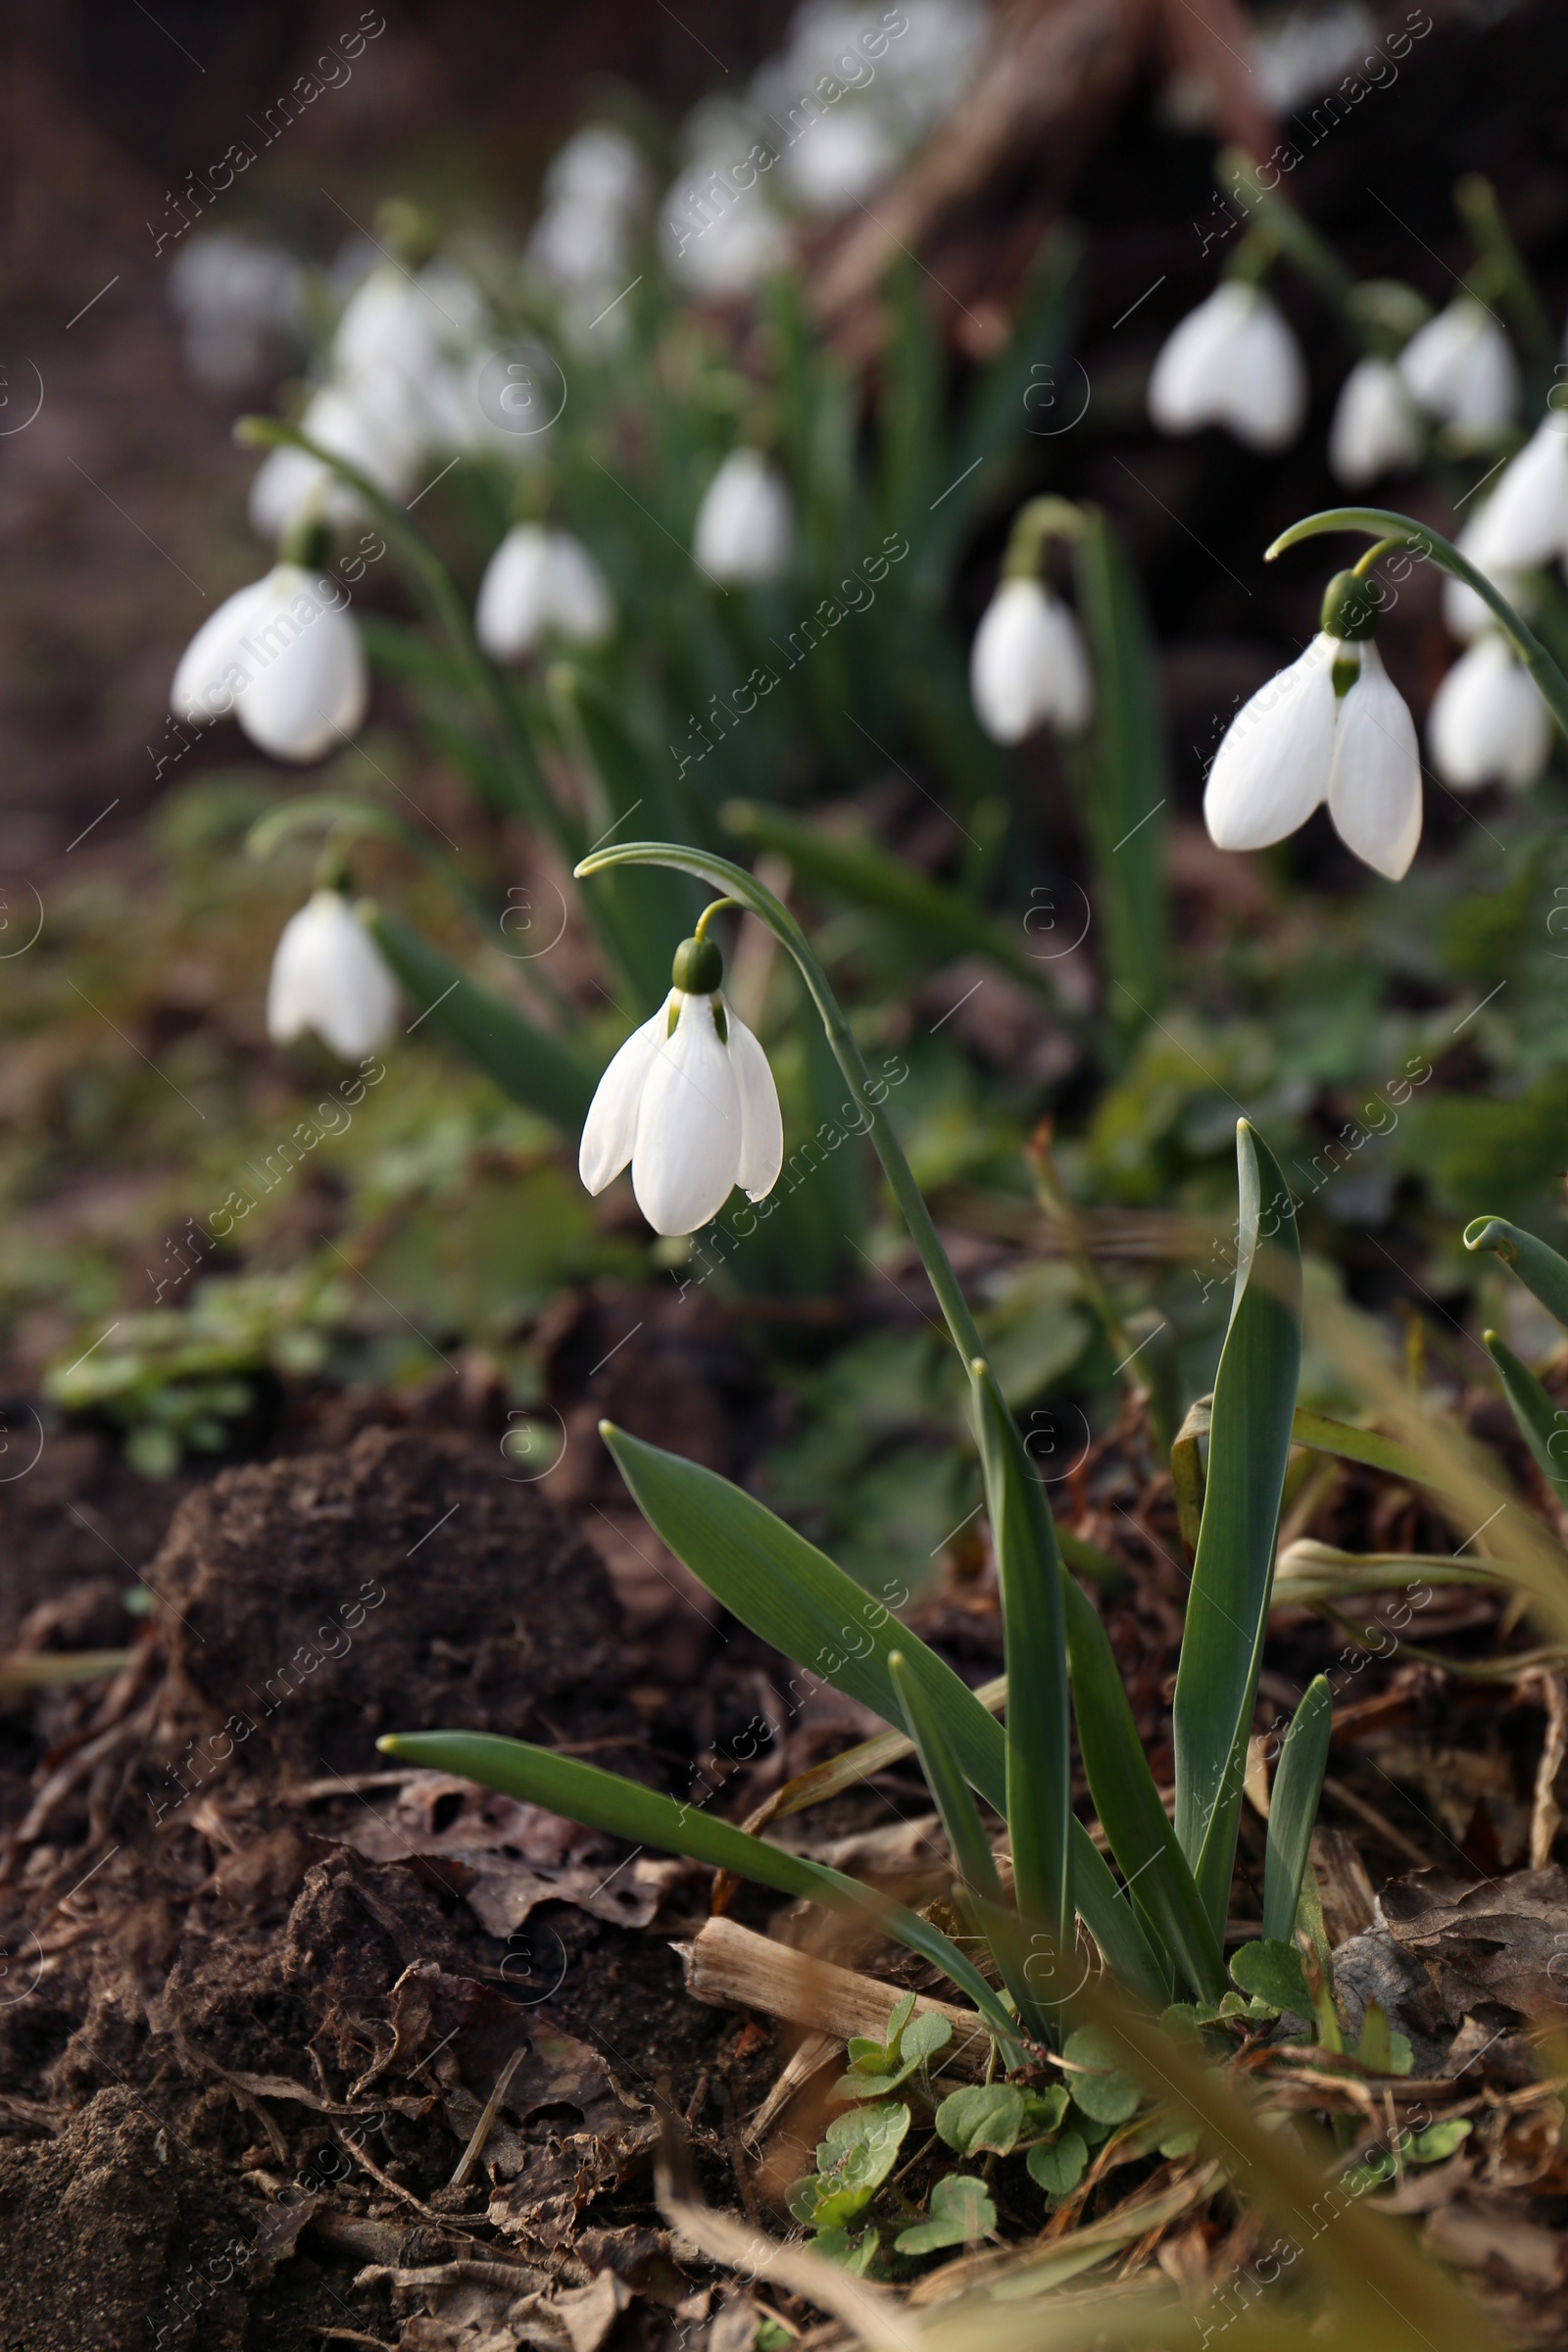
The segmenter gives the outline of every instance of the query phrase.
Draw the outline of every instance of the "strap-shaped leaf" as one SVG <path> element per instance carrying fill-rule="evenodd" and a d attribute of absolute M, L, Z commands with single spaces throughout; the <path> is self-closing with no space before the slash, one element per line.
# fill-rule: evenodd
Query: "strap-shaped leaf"
<path fill-rule="evenodd" d="M 1468 1250 L 1492 1250 L 1505 1262 L 1560 1325 L 1568 1330 L 1568 1261 L 1544 1242 L 1509 1220 L 1489 1216 L 1473 1220 L 1464 1230 L 1463 1240 Z"/>
<path fill-rule="evenodd" d="M 1298 1375 L 1300 1343 L 1300 1262 L 1293 1198 L 1271 1154 L 1245 1119 L 1238 1123 L 1238 1262 L 1232 1314 L 1215 1381 L 1204 1503 L 1188 1603 L 1173 1713 L 1176 1768 L 1176 1834 L 1194 1871 L 1216 1938 L 1222 1936 L 1227 1910 L 1249 1733 L 1270 1599 L 1274 1549 Z"/>
<path fill-rule="evenodd" d="M 1543 1475 L 1560 1492 L 1568 1491 L 1568 1415 L 1555 1406 L 1544 1386 L 1495 1332 L 1484 1333 L 1484 1345 L 1499 1375 L 1515 1419 Z"/>
<path fill-rule="evenodd" d="M 1266 1847 L 1262 1938 L 1291 1943 L 1328 1755 L 1332 1721 L 1332 1689 L 1325 1676 L 1317 1676 L 1308 1687 L 1298 1707 L 1286 1737 L 1270 1799 Z"/>
<path fill-rule="evenodd" d="M 1095 1807 L 1124 1877 L 1198 1998 L 1217 2001 L 1228 1987 L 1220 1946 L 1201 1902 L 1191 1868 L 1160 1800 L 1103 1626 L 1086 1595 L 1069 1580 L 1064 1580 L 1073 1694 L 1083 1759 Z"/>
<path fill-rule="evenodd" d="M 1004 1730 L 951 1668 L 822 1552 L 742 1489 L 702 1467 L 602 1423 L 602 1433 L 648 1523 L 716 1599 L 762 1640 L 866 1704 L 886 1722 L 903 1730 L 903 1716 L 887 1666 L 887 1652 L 897 1646 L 919 1682 L 971 1787 L 1005 1817 L 1006 1755 Z M 1069 1830 L 1074 1902 L 1115 1977 L 1163 2007 L 1160 1965 L 1084 1826 L 1073 1818 Z"/>
<path fill-rule="evenodd" d="M 1011 1414 L 987 1362 L 978 1358 L 971 1364 L 972 1394 L 1000 1581 L 1009 1699 L 1006 1715 L 1006 1812 L 1019 1912 L 1043 1925 L 1058 1945 L 1064 1942 L 1071 1913 L 1068 1827 L 1071 1805 L 1067 1650 L 1062 1598 L 1064 1574 L 1044 1488 L 1035 1474 Z"/>
<path fill-rule="evenodd" d="M 529 1743 L 490 1734 L 433 1732 L 384 1736 L 376 1744 L 382 1751 L 416 1764 L 454 1774 L 637 1844 L 650 1845 L 837 1909 L 873 1913 L 886 1933 L 943 1971 L 968 1995 L 994 2034 L 1019 2057 L 1015 2026 L 992 1987 L 953 1942 L 927 1922 L 844 1874 L 780 1849 L 688 1804 L 584 1762 Z"/>
<path fill-rule="evenodd" d="M 396 915 L 376 908 L 366 917 L 381 954 L 430 1028 L 444 1037 L 514 1100 L 574 1135 L 585 1120 L 595 1086 L 585 1069 L 553 1038 L 532 1026 L 515 1008 L 472 979 Z"/>

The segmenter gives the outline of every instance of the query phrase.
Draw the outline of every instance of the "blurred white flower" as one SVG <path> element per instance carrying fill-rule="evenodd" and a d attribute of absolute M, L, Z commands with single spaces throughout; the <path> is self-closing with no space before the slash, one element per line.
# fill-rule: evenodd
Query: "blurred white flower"
<path fill-rule="evenodd" d="M 1341 389 L 1330 430 L 1328 458 L 1335 478 L 1348 487 L 1362 487 L 1386 472 L 1417 465 L 1426 445 L 1422 416 L 1396 365 L 1386 360 L 1368 357 L 1355 364 Z"/>
<path fill-rule="evenodd" d="M 273 1042 L 286 1045 L 312 1029 L 343 1059 L 359 1059 L 383 1045 L 393 1032 L 400 997 L 396 982 L 369 934 L 339 891 L 320 887 L 284 926 L 275 951 L 268 991 L 267 1029 Z"/>
<path fill-rule="evenodd" d="M 304 434 L 363 472 L 388 496 L 402 502 L 414 487 L 419 464 L 418 442 L 412 435 L 406 404 L 399 400 L 384 409 L 338 386 L 327 385 L 314 395 L 298 422 Z M 361 502 L 339 482 L 329 466 L 303 451 L 287 446 L 270 450 L 253 480 L 249 502 L 250 522 L 262 537 L 278 539 L 305 514 L 318 514 L 340 525 L 365 519 Z"/>
<path fill-rule="evenodd" d="M 1149 381 L 1148 402 L 1151 417 L 1161 430 L 1173 434 L 1193 431 L 1206 424 L 1222 424 L 1248 446 L 1262 451 L 1281 451 L 1297 437 L 1304 418 L 1307 401 L 1306 371 L 1296 337 L 1272 300 L 1255 286 L 1226 279 L 1175 328 L 1160 351 Z"/>
<path fill-rule="evenodd" d="M 626 1040 L 604 1072 L 585 1122 L 579 1155 L 580 1178 L 591 1194 L 600 1194 L 630 1162 L 637 1204 L 655 1231 L 670 1237 L 694 1232 L 717 1213 L 737 1184 L 755 1200 L 771 1191 L 782 1165 L 782 1121 L 776 1087 L 765 1053 L 720 993 L 722 963 L 714 942 L 691 939 L 676 953 L 674 984 L 664 1005 Z"/>
<path fill-rule="evenodd" d="M 360 728 L 368 703 L 368 676 L 357 624 L 346 608 L 346 592 L 296 564 L 283 561 L 260 580 L 228 597 L 199 629 L 176 667 L 170 705 L 179 718 L 206 724 L 232 711 L 248 738 L 271 757 L 301 763 L 318 760 Z"/>
<path fill-rule="evenodd" d="M 1372 641 L 1348 642 L 1323 631 L 1300 657 L 1252 697 L 1232 723 L 1211 764 L 1204 799 L 1205 824 L 1217 847 L 1237 851 L 1264 848 L 1297 831 L 1325 800 L 1338 834 L 1357 857 L 1392 881 L 1403 877 L 1418 846 L 1422 822 L 1421 772 L 1414 724 Z"/>
<path fill-rule="evenodd" d="M 527 522 L 511 529 L 491 559 L 481 581 L 475 612 L 475 630 L 485 651 L 496 661 L 514 662 L 533 652 L 550 633 L 581 646 L 601 643 L 612 632 L 615 620 L 614 603 L 602 571 L 585 547 L 571 534 Z"/>
<path fill-rule="evenodd" d="M 1490 577 L 1499 572 L 1536 568 L 1568 556 L 1568 416 L 1552 411 L 1528 442 L 1503 469 L 1485 504 L 1474 518 L 1464 552 Z"/>
<path fill-rule="evenodd" d="M 304 271 L 292 256 L 279 246 L 260 244 L 230 231 L 212 230 L 180 248 L 170 266 L 169 300 L 183 323 L 182 353 L 196 381 L 216 390 L 231 390 L 251 383 L 302 335 Z"/>
<path fill-rule="evenodd" d="M 624 272 L 637 220 L 647 208 L 651 192 L 646 165 L 632 140 L 610 125 L 589 125 L 572 135 L 552 160 L 543 179 L 541 210 L 527 244 L 528 257 L 543 274 L 562 287 L 601 289 Z"/>
<path fill-rule="evenodd" d="M 1472 516 L 1453 542 L 1459 553 L 1474 564 L 1525 619 L 1531 617 L 1536 600 L 1528 579 L 1492 561 L 1486 542 L 1485 506 Z M 1463 582 L 1446 573 L 1443 580 L 1442 605 L 1445 623 L 1451 634 L 1462 642 L 1471 642 L 1484 630 L 1496 624 L 1494 616 L 1483 598 Z"/>
<path fill-rule="evenodd" d="M 1495 429 L 1510 422 L 1518 401 L 1518 374 L 1510 344 L 1492 314 L 1471 296 L 1461 295 L 1415 332 L 1399 356 L 1397 366 L 1408 389 L 1425 410 L 1446 423 L 1480 429 Z"/>
<path fill-rule="evenodd" d="M 1544 772 L 1550 751 L 1550 718 L 1543 698 L 1502 634 L 1493 626 L 1451 665 L 1433 700 L 1426 724 L 1434 767 L 1446 783 L 1460 791 L 1471 791 L 1493 781 L 1523 790 Z"/>
<path fill-rule="evenodd" d="M 1250 26 L 1248 46 L 1263 101 L 1281 118 L 1293 112 L 1302 101 L 1320 95 L 1364 62 L 1378 38 L 1377 21 L 1366 9 L 1349 0 L 1343 4 L 1309 10 L 1299 8 Z"/>
<path fill-rule="evenodd" d="M 866 195 L 888 175 L 899 159 L 900 146 L 888 124 L 867 105 L 845 105 L 811 124 L 809 133 L 783 154 L 780 168 L 783 186 L 790 197 L 808 213 L 837 214 Z"/>
<path fill-rule="evenodd" d="M 1083 640 L 1074 614 L 1036 578 L 1014 578 L 1002 581 L 978 628 L 971 651 L 970 675 L 972 701 L 983 728 L 997 743 L 1015 744 L 1044 722 L 1072 734 L 1087 726 L 1093 710 L 1093 682 Z"/>
<path fill-rule="evenodd" d="M 794 537 L 793 508 L 786 482 L 755 449 L 739 448 L 726 457 L 710 484 L 699 509 L 694 535 L 694 557 L 700 568 L 721 583 L 762 584 L 781 576 L 790 562 Z"/>

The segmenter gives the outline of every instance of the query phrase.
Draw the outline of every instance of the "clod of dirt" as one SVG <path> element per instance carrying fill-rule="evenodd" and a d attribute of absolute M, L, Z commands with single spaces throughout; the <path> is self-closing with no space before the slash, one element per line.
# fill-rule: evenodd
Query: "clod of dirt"
<path fill-rule="evenodd" d="M 376 1735 L 390 1729 L 471 1729 L 550 1739 L 564 1707 L 578 1725 L 602 1704 L 608 1719 L 619 1693 L 619 1616 L 605 1568 L 530 1485 L 513 1481 L 495 1453 L 463 1437 L 370 1428 L 339 1454 L 299 1456 L 228 1470 L 182 1504 L 151 1571 L 171 1670 L 153 1745 L 167 1756 L 173 1804 L 220 1772 L 281 1768 L 289 1781 L 374 1770 Z"/>

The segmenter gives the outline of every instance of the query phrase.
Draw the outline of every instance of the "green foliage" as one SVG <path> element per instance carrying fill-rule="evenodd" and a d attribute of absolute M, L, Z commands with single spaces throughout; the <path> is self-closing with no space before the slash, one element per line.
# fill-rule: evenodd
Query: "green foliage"
<path fill-rule="evenodd" d="M 956 2245 L 975 2242 L 997 2229 L 997 2211 L 981 2180 L 971 2176 L 949 2173 L 936 2182 L 931 2193 L 929 2221 L 905 2229 L 894 2241 L 898 2253 L 919 2255 Z"/>
<path fill-rule="evenodd" d="M 885 2041 L 879 2042 L 866 2037 L 852 2037 L 848 2045 L 849 2068 L 834 2086 L 830 2096 L 840 2099 L 881 2098 L 918 2075 L 924 2087 L 930 2059 L 950 2044 L 954 2031 L 949 2019 L 933 2011 L 914 2016 L 916 1996 L 909 1992 L 902 1998 L 890 2016 Z"/>
<path fill-rule="evenodd" d="M 1116 2063 L 1116 2054 L 1101 2031 L 1086 2027 L 1069 2034 L 1063 2048 L 1074 2105 L 1093 2121 L 1113 2127 L 1129 2120 L 1137 2111 L 1144 2095 L 1137 2080 Z"/>
<path fill-rule="evenodd" d="M 1311 1999 L 1299 1954 L 1293 1943 L 1266 1938 L 1243 1945 L 1231 1956 L 1230 1973 L 1241 1991 L 1268 2005 L 1277 2014 L 1289 2011 L 1308 2019 L 1312 2013 Z"/>
<path fill-rule="evenodd" d="M 833 2121 L 816 2150 L 816 2173 L 791 2187 L 787 2201 L 794 2216 L 818 2230 L 843 2229 L 862 2211 L 893 2168 L 911 2120 L 908 2107 L 901 2102 L 858 2106 Z"/>

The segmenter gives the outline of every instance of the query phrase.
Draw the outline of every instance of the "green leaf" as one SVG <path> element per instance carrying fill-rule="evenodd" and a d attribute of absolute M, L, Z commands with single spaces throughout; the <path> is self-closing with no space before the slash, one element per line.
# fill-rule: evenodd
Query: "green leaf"
<path fill-rule="evenodd" d="M 924 2065 L 953 2039 L 953 2028 L 949 2019 L 931 2010 L 913 2019 L 902 2033 L 900 2044 L 901 2065 Z"/>
<path fill-rule="evenodd" d="M 1168 919 L 1165 832 L 1172 786 L 1155 651 L 1135 575 L 1103 515 L 1094 507 L 1082 507 L 1083 530 L 1073 549 L 1078 614 L 1089 643 L 1096 685 L 1094 721 L 1086 742 L 1063 748 L 1094 862 L 1093 902 L 1103 926 L 1102 955 L 1115 993 L 1110 1008 L 1119 1028 L 1138 1027 L 1160 1006 L 1165 989 Z"/>
<path fill-rule="evenodd" d="M 1222 1936 L 1228 1908 L 1246 1757 L 1271 1592 L 1274 1551 L 1300 1357 L 1300 1264 L 1293 1197 L 1267 1148 L 1245 1120 L 1238 1122 L 1239 1205 L 1237 1277 L 1230 1323 L 1215 1380 L 1205 1495 L 1188 1602 L 1173 1712 L 1176 1770 L 1176 1834 L 1193 1869 L 1216 1939 Z"/>
<path fill-rule="evenodd" d="M 909 2020 L 915 1995 L 906 1994 L 891 2018 L 886 2045 L 854 2037 L 847 2046 L 852 2065 L 827 2095 L 836 2099 L 885 2096 L 920 2071 L 954 2037 L 950 2020 L 933 2010 Z"/>
<path fill-rule="evenodd" d="M 1561 1326 L 1568 1330 L 1568 1260 L 1523 1228 L 1504 1219 L 1489 1216 L 1475 1219 L 1464 1229 L 1463 1240 L 1467 1250 L 1491 1250 L 1496 1252 Z"/>
<path fill-rule="evenodd" d="M 933 1709 L 929 1706 L 917 1676 L 911 1672 L 901 1649 L 888 1652 L 888 1670 L 964 1887 L 998 1910 L 1004 1909 L 1004 1896 L 993 1853 L 968 1784 Z"/>
<path fill-rule="evenodd" d="M 1066 2114 L 1069 2094 L 1061 2084 L 1055 2084 L 1043 2091 L 1029 2091 L 1025 2093 L 1025 2108 L 1021 2136 L 1032 2137 L 1038 2134 L 1054 2134 L 1059 2129 Z"/>
<path fill-rule="evenodd" d="M 1114 2048 L 1096 2027 L 1078 2028 L 1067 2039 L 1062 2054 L 1069 2067 L 1070 2093 L 1076 2106 L 1095 2122 L 1115 2127 L 1133 2117 L 1144 2097 L 1137 2078 L 1116 2066 Z"/>
<path fill-rule="evenodd" d="M 1054 2141 L 1038 2145 L 1029 2150 L 1026 2160 L 1028 2172 L 1037 2184 L 1054 2198 L 1064 2198 L 1076 2187 L 1088 2164 L 1088 2147 L 1078 2132 L 1068 2129 Z"/>
<path fill-rule="evenodd" d="M 1244 1993 L 1263 2001 L 1277 2013 L 1288 2011 L 1309 2020 L 1314 2012 L 1299 1954 L 1292 1942 L 1266 1938 L 1242 1945 L 1232 1956 L 1229 1972 Z"/>
<path fill-rule="evenodd" d="M 983 1464 L 1000 1584 L 1009 1697 L 1006 1719 L 1006 1813 L 1017 1911 L 1025 1929 L 1043 1927 L 1057 1950 L 1065 1950 L 1072 1914 L 1068 1827 L 1071 1810 L 1068 1682 L 1063 1594 L 1065 1577 L 1044 1488 L 1033 1469 L 1014 1421 L 987 1363 L 977 1358 L 971 1365 L 973 1408 Z"/>
<path fill-rule="evenodd" d="M 1406 2034 L 1391 2029 L 1388 2013 L 1381 2003 L 1372 1999 L 1366 2005 L 1359 2041 L 1353 2053 L 1372 2073 L 1396 2076 L 1409 2075 L 1413 2064 L 1412 2046 Z"/>
<path fill-rule="evenodd" d="M 1454 2153 L 1474 2129 L 1472 2121 L 1463 2117 L 1434 2123 L 1412 2136 L 1403 2151 L 1407 2162 L 1424 2165 L 1445 2161 Z"/>
<path fill-rule="evenodd" d="M 997 2210 L 982 2181 L 971 2176 L 953 2174 L 940 2179 L 932 2188 L 929 2221 L 905 2229 L 894 2242 L 897 2252 L 915 2256 L 956 2244 L 972 2242 L 990 2233 L 997 2226 Z"/>
<path fill-rule="evenodd" d="M 888 1604 L 903 1605 L 907 1590 L 890 1578 L 880 1601 L 753 1496 L 715 1474 L 605 1424 L 602 1433 L 648 1523 L 721 1604 L 764 1642 L 870 1708 L 885 1721 L 902 1729 L 902 1713 L 887 1666 L 888 1652 L 898 1647 L 920 1684 L 971 1787 L 1004 1817 L 1006 1803 L 1006 1748 L 1002 1727 L 948 1665 L 891 1616 Z M 1127 1902 L 1119 1900 L 1114 1878 L 1081 1823 L 1069 1821 L 1074 1899 L 1114 1975 L 1148 1999 L 1164 2001 L 1160 1969 Z"/>
<path fill-rule="evenodd" d="M 1263 1940 L 1288 1945 L 1292 1938 L 1328 1755 L 1332 1724 L 1332 1690 L 1326 1678 L 1318 1675 L 1306 1689 L 1287 1734 L 1271 1794 L 1266 1842 L 1263 1922 Z"/>
<path fill-rule="evenodd" d="M 1160 1800 L 1105 1631 L 1090 1600 L 1071 1579 L 1063 1579 L 1073 1690 L 1081 1748 L 1094 1805 L 1126 1880 L 1188 1984 L 1198 1995 L 1215 2000 L 1224 1989 L 1225 1977 L 1220 1945 L 1201 1903 L 1192 1871 Z"/>
<path fill-rule="evenodd" d="M 840 2228 L 864 2207 L 893 2168 L 910 2121 L 909 2109 L 901 2102 L 859 2108 L 836 2119 L 817 2147 L 817 2199 L 812 2218 L 818 2229 Z"/>
<path fill-rule="evenodd" d="M 808 2242 L 811 2250 L 857 2277 L 865 2277 L 876 2259 L 880 2241 L 877 2230 L 869 2227 L 857 2236 L 842 2227 L 820 2230 Z M 793 2336 L 773 2323 L 779 2352 L 796 2340 Z M 756 2340 L 759 2352 L 766 2352 L 762 2331 L 769 2323 L 760 2324 Z"/>
<path fill-rule="evenodd" d="M 512 1098 L 574 1135 L 581 1128 L 593 1097 L 594 1083 L 582 1066 L 555 1039 L 532 1026 L 519 1011 L 471 979 L 397 916 L 375 908 L 365 917 L 379 950 L 429 1030 L 443 1037 Z"/>
<path fill-rule="evenodd" d="M 966 2086 L 947 2096 L 936 2111 L 936 2130 L 943 2140 L 960 2156 L 970 2156 L 989 2149 L 1004 2156 L 1011 2152 L 1023 2129 L 1027 2110 L 1025 2092 L 1011 2084 L 998 2082 Z"/>
<path fill-rule="evenodd" d="M 1483 1334 L 1485 1348 L 1497 1371 L 1516 1421 L 1543 1475 L 1560 1492 L 1568 1488 L 1568 1416 L 1555 1406 L 1544 1386 L 1494 1331 Z M 1560 1455 L 1552 1449 L 1561 1446 Z"/>
<path fill-rule="evenodd" d="M 844 1874 L 792 1855 L 731 1825 L 596 1766 L 525 1742 L 488 1734 L 422 1732 L 386 1736 L 376 1743 L 382 1751 L 452 1773 L 638 1844 L 651 1845 L 838 1910 L 871 1911 L 886 1933 L 933 1963 L 964 1990 L 995 2034 L 1010 2050 L 1016 2048 L 1016 2027 L 987 1982 L 952 1941 L 922 1919 Z"/>

